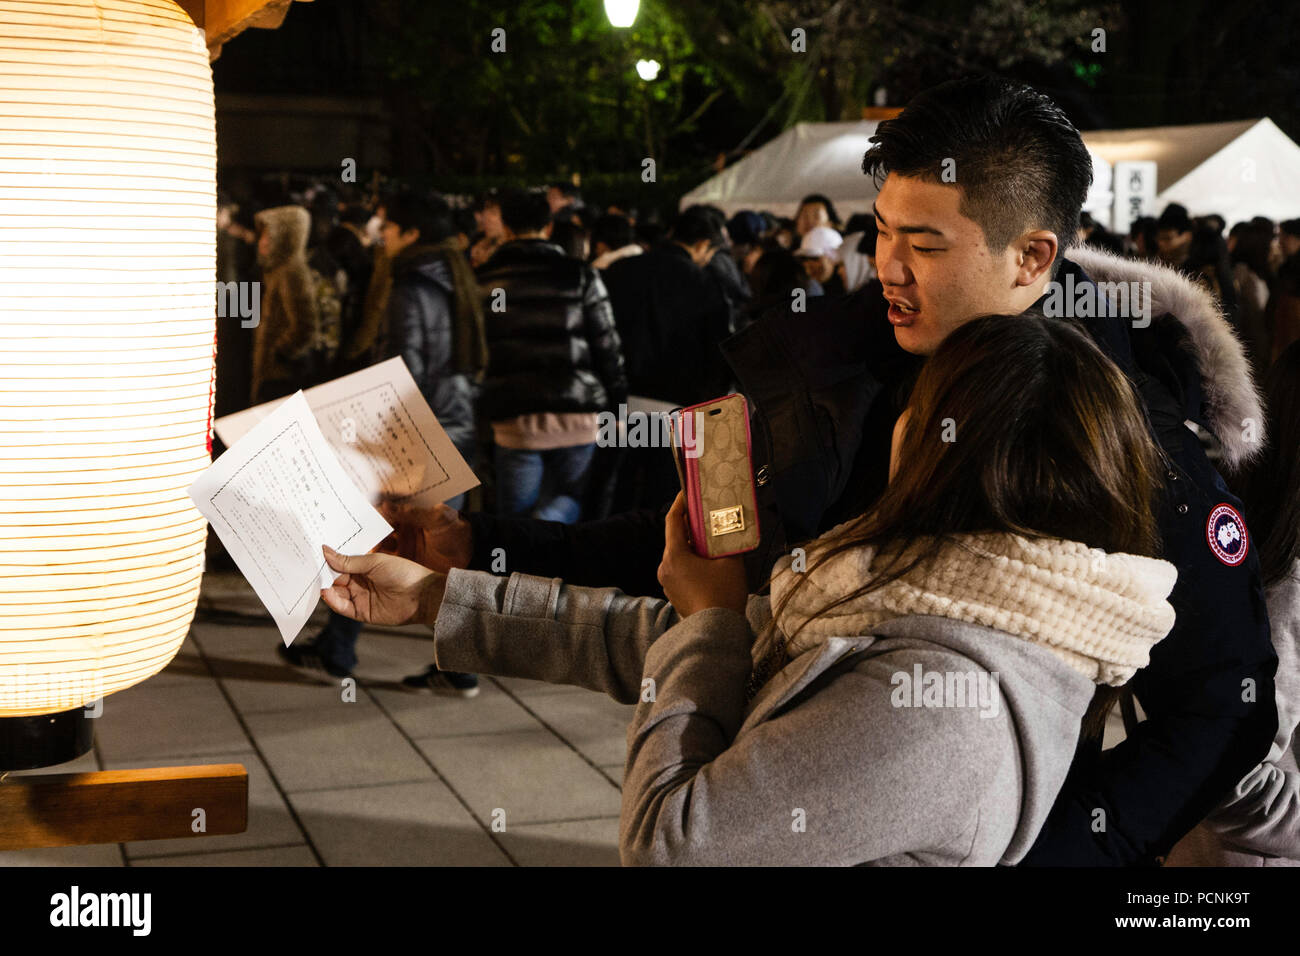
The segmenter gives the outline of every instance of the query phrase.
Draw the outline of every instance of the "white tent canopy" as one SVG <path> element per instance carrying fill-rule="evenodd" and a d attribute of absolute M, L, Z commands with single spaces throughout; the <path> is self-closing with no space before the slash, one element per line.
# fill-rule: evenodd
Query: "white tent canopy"
<path fill-rule="evenodd" d="M 1083 138 L 1090 151 L 1113 163 L 1125 160 L 1154 160 L 1157 164 L 1155 214 L 1174 202 L 1184 205 L 1192 216 L 1220 213 L 1230 225 L 1261 214 L 1277 220 L 1300 217 L 1300 147 L 1267 118 L 1229 122 L 1135 129 L 1085 132 Z"/>
<path fill-rule="evenodd" d="M 741 210 L 769 211 L 777 216 L 795 216 L 801 197 L 815 192 L 829 197 L 843 219 L 856 212 L 870 212 L 878 190 L 862 171 L 862 160 L 878 125 L 877 121 L 799 123 L 730 167 L 701 184 L 682 198 L 681 208 L 701 202 L 717 206 L 729 216 Z"/>
<path fill-rule="evenodd" d="M 1231 224 L 1260 214 L 1276 219 L 1300 217 L 1300 147 L 1268 119 L 1083 133 L 1083 139 L 1094 159 L 1094 184 L 1084 208 L 1101 212 L 1109 207 L 1112 163 L 1122 160 L 1154 160 L 1157 164 L 1156 214 L 1169 202 L 1182 202 L 1193 216 L 1218 212 Z M 862 158 L 879 123 L 874 121 L 797 124 L 732 166 L 702 183 L 682 198 L 681 207 L 703 202 L 718 206 L 729 216 L 740 210 L 765 210 L 777 215 L 794 216 L 802 196 L 817 192 L 830 197 L 843 219 L 856 212 L 869 212 L 878 190 L 861 169 Z"/>

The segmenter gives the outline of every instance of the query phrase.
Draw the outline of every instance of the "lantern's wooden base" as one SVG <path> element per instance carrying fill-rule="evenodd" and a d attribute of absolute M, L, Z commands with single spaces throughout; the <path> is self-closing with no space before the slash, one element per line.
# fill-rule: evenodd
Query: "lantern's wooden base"
<path fill-rule="evenodd" d="M 241 833 L 247 828 L 248 773 L 242 765 L 228 764 L 15 777 L 0 780 L 0 850 L 23 849 Z"/>
<path fill-rule="evenodd" d="M 84 708 L 80 707 L 68 711 L 30 716 L 0 718 L 0 772 L 48 767 L 74 760 L 89 751 L 93 744 L 93 725 Z"/>

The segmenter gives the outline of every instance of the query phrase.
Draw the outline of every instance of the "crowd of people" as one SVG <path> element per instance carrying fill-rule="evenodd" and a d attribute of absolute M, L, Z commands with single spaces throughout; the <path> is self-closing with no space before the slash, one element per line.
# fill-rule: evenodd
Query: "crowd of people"
<path fill-rule="evenodd" d="M 576 683 L 634 704 L 620 841 L 625 862 L 1058 864 L 1300 862 L 1300 777 L 1294 757 L 1300 670 L 1300 221 L 1235 223 L 1172 205 L 1117 236 L 1080 214 L 1092 167 L 1078 134 L 1051 100 L 1028 88 L 989 78 L 945 84 L 881 125 L 862 167 L 880 189 L 873 212 L 842 219 L 829 197 L 805 196 L 793 218 L 691 205 L 669 223 L 587 201 L 573 184 L 487 193 L 465 209 L 423 192 L 343 198 L 328 188 L 252 215 L 232 209 L 221 219 L 222 279 L 261 279 L 262 315 L 247 344 L 248 390 L 229 402 L 260 403 L 399 354 L 456 446 L 485 482 L 481 497 L 422 512 L 387 510 L 398 531 L 384 554 L 327 557 L 340 579 L 325 594 L 331 618 L 322 632 L 281 651 L 292 664 L 335 677 L 351 675 L 363 623 L 430 625 L 435 661 L 408 686 L 470 697 L 482 672 Z M 599 440 L 599 416 L 638 401 L 688 406 L 737 389 L 750 399 L 763 544 L 745 556 L 703 560 L 685 544 L 676 469 L 664 448 L 610 447 Z M 1138 275 L 1155 289 L 1150 329 L 1113 314 L 1066 320 L 1043 315 L 1046 287 L 1068 275 L 1078 288 Z M 994 676 L 998 713 L 898 699 L 898 674 Z M 1119 704 L 1127 739 L 1103 752 L 1101 727 Z M 959 185 L 938 174 L 955 157 Z"/>

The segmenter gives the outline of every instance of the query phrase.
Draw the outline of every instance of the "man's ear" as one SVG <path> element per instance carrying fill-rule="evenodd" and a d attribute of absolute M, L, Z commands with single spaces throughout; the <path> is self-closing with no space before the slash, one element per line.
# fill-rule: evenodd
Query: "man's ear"
<path fill-rule="evenodd" d="M 404 240 L 409 239 L 408 246 L 414 246 L 419 243 L 420 235 L 420 230 L 417 228 L 409 228 L 411 229 L 404 230 L 401 235 Z"/>
<path fill-rule="evenodd" d="M 1051 230 L 1034 230 L 1021 237 L 1016 244 L 1018 252 L 1018 266 L 1015 283 L 1019 286 L 1032 286 L 1042 278 L 1044 274 L 1049 274 L 1059 246 L 1057 237 Z"/>

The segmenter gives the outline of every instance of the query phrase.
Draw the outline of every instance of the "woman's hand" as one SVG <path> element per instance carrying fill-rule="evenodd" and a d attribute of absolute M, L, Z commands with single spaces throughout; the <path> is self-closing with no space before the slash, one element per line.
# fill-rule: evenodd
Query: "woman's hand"
<path fill-rule="evenodd" d="M 340 614 L 364 623 L 391 625 L 421 623 L 433 626 L 445 591 L 446 575 L 394 555 L 374 553 L 354 556 L 341 555 L 327 546 L 322 546 L 327 563 L 332 570 L 343 573 L 330 588 L 322 589 L 322 597 L 328 607 Z"/>
<path fill-rule="evenodd" d="M 382 516 L 396 529 L 379 547 L 380 551 L 394 554 L 445 574 L 453 568 L 466 568 L 472 556 L 472 532 L 469 524 L 456 509 L 440 504 L 431 509 L 410 508 L 391 501 L 382 501 L 378 508 Z"/>
<path fill-rule="evenodd" d="M 666 517 L 665 548 L 657 576 L 670 602 L 682 618 L 707 608 L 730 608 L 744 616 L 748 597 L 748 587 L 742 558 L 735 556 L 709 559 L 700 557 L 693 552 L 688 544 L 684 495 L 679 493 Z"/>

